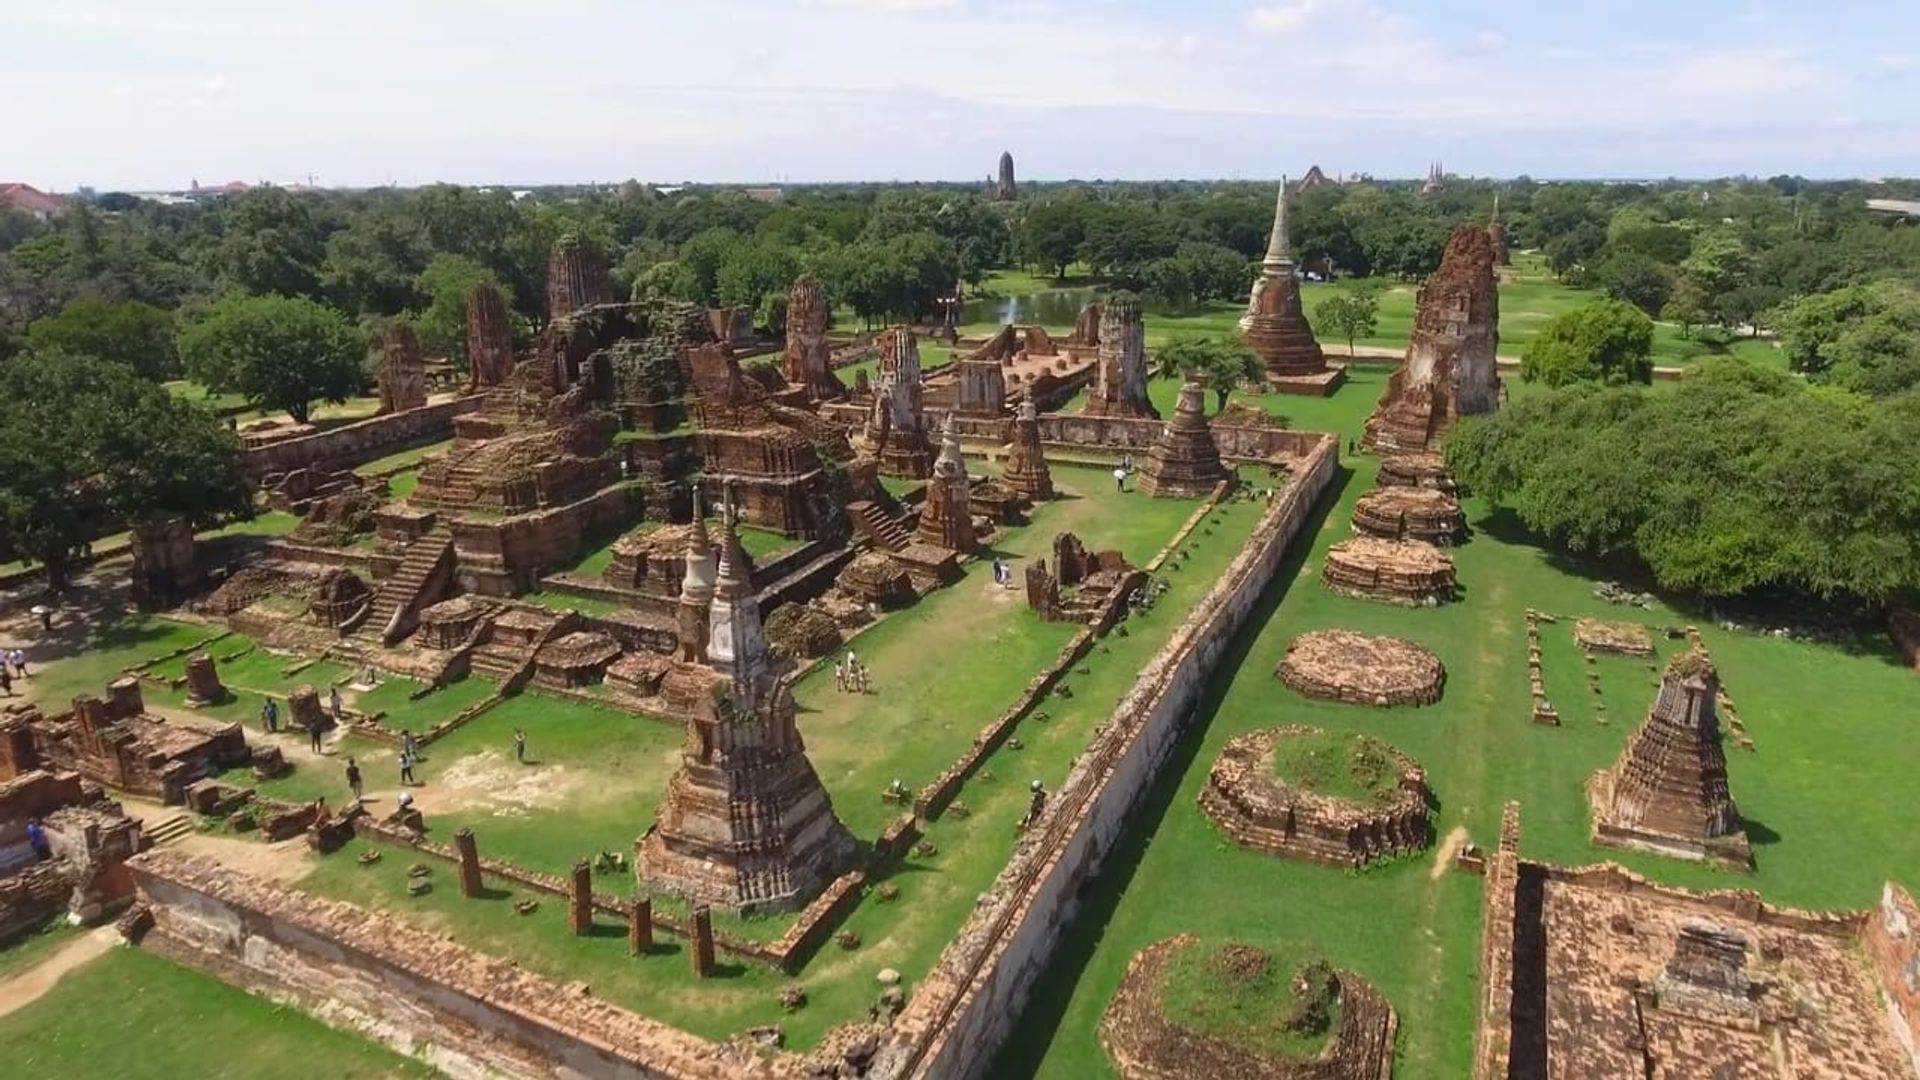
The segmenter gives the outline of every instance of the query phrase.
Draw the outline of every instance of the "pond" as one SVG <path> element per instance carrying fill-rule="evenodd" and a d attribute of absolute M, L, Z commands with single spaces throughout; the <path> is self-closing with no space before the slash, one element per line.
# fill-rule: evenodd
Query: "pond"
<path fill-rule="evenodd" d="M 1099 290 L 1091 286 L 1042 290 L 1021 296 L 991 297 L 969 301 L 962 308 L 962 323 L 966 324 L 1031 325 L 1036 324 L 1052 327 L 1071 327 L 1083 306 L 1094 299 Z"/>

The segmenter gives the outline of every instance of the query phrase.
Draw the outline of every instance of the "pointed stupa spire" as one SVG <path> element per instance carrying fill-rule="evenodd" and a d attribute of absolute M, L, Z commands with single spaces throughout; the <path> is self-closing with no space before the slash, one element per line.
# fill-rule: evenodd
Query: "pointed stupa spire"
<path fill-rule="evenodd" d="M 737 523 L 738 514 L 730 487 L 723 492 L 723 506 L 721 552 L 715 579 L 715 595 L 736 599 L 743 595 L 749 597 L 753 596 L 750 569 L 739 537 Z"/>
<path fill-rule="evenodd" d="M 714 669 L 729 676 L 738 690 L 750 690 L 768 667 L 769 652 L 748 562 L 738 535 L 737 512 L 730 486 L 723 494 L 723 534 L 715 587 L 709 611 L 708 661 Z"/>
<path fill-rule="evenodd" d="M 1490 219 L 1490 224 L 1499 224 L 1499 206 L 1500 196 L 1497 190 L 1494 196 L 1492 209 Z"/>
<path fill-rule="evenodd" d="M 696 488 L 693 497 L 692 525 L 685 554 L 685 572 L 682 584 L 682 595 L 691 598 L 706 599 L 711 597 L 715 581 L 715 571 L 711 539 L 704 520 L 704 507 L 700 491 Z"/>
<path fill-rule="evenodd" d="M 1290 244 L 1286 218 L 1288 187 L 1287 177 L 1283 176 L 1280 181 L 1271 233 L 1267 252 L 1262 264 L 1263 270 L 1272 274 L 1291 273 L 1293 264 L 1290 253 Z"/>

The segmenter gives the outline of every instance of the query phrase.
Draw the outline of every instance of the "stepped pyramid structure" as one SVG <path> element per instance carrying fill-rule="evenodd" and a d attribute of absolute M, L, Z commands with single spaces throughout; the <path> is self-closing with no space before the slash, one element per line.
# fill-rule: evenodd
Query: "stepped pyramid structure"
<path fill-rule="evenodd" d="M 1209 494 L 1218 483 L 1229 475 L 1222 462 L 1205 414 L 1205 385 L 1196 379 L 1189 379 L 1181 387 L 1173 418 L 1167 422 L 1141 470 L 1139 490 L 1154 497 L 1201 498 Z"/>
<path fill-rule="evenodd" d="M 1590 784 L 1596 843 L 1721 864 L 1730 869 L 1751 870 L 1751 852 L 1741 816 L 1731 796 L 1716 707 L 1719 684 L 1714 666 L 1703 652 L 1691 650 L 1675 657 L 1669 664 L 1648 717 L 1631 738 L 1614 768 L 1597 773 Z"/>
<path fill-rule="evenodd" d="M 1039 436 L 1037 409 L 1030 399 L 1023 399 L 1013 422 L 1008 456 L 1002 477 L 1007 488 L 1020 497 L 1032 502 L 1051 499 L 1054 495 L 1050 471 Z"/>
<path fill-rule="evenodd" d="M 671 779 L 656 824 L 636 843 L 638 877 L 648 885 L 690 900 L 744 914 L 800 908 L 855 861 L 855 840 L 836 816 L 797 730 L 789 675 L 775 670 L 730 499 L 706 622 L 706 665 L 679 663 L 663 682 L 663 691 L 677 712 L 688 716 L 681 766 Z"/>
<path fill-rule="evenodd" d="M 1238 324 L 1243 342 L 1262 362 L 1266 382 L 1281 392 L 1325 396 L 1344 380 L 1344 368 L 1329 369 L 1320 346 L 1302 311 L 1288 237 L 1287 212 L 1288 187 L 1284 177 L 1280 184 L 1268 249 L 1250 293 L 1247 309 Z"/>
<path fill-rule="evenodd" d="M 1439 267 L 1418 292 L 1411 340 L 1402 367 L 1391 375 L 1374 414 L 1367 421 L 1363 445 L 1372 452 L 1397 452 L 1439 449 L 1446 433 L 1459 416 L 1491 412 L 1499 405 L 1500 387 L 1496 364 L 1498 333 L 1498 295 L 1493 269 L 1493 252 L 1485 228 L 1463 225 L 1453 230 Z"/>
<path fill-rule="evenodd" d="M 973 553 L 978 547 L 969 507 L 970 488 L 965 463 L 954 420 L 951 413 L 943 430 L 941 447 L 926 494 L 917 529 L 917 538 L 920 542 L 962 553 Z"/>

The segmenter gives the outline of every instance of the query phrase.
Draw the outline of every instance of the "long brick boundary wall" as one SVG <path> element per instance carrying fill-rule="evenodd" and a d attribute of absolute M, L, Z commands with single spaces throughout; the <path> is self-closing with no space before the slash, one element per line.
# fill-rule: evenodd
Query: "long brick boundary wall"
<path fill-rule="evenodd" d="M 455 417 L 479 410 L 483 401 L 481 395 L 458 397 L 402 412 L 374 417 L 312 434 L 270 443 L 246 451 L 242 458 L 246 472 L 256 479 L 265 475 L 315 467 L 345 470 L 418 445 L 436 442 L 451 437 Z"/>
<path fill-rule="evenodd" d="M 1010 862 L 914 994 L 883 1047 L 870 1076 L 964 1078 L 984 1076 L 1077 908 L 1077 894 L 1123 831 L 1130 810 L 1171 755 L 1221 657 L 1276 573 L 1313 509 L 1334 478 L 1337 440 L 1322 435 L 1298 467 L 1293 484 L 1273 502 L 1232 564 L 1147 667 L 1071 771 L 1039 823 L 1022 837 Z"/>
<path fill-rule="evenodd" d="M 557 1075 L 688 1080 L 795 1080 L 804 1075 L 800 1059 L 791 1055 L 759 1056 L 747 1048 L 717 1044 L 595 998 L 586 986 L 562 984 L 379 912 L 319 898 L 230 871 L 206 859 L 154 850 L 126 863 L 154 920 L 142 944 L 250 990 L 296 1006 L 333 1026 L 358 1033 L 457 1076 L 553 1077 Z"/>

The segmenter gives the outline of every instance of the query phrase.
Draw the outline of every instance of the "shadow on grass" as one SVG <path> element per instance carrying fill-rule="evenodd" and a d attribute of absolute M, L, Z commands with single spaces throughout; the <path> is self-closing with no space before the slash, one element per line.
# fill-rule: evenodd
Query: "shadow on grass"
<path fill-rule="evenodd" d="M 991 1076 L 1007 1078 L 1034 1076 L 1057 1033 L 1075 988 L 1105 936 L 1105 930 L 1194 762 L 1232 678 L 1208 678 L 1206 692 L 1179 737 L 1176 748 L 1131 810 L 1119 839 L 1102 860 L 1100 873 L 1082 887 L 1080 907 L 1028 997 L 1018 1025 L 998 1055 Z M 1301 572 L 1327 519 L 1339 505 L 1353 472 L 1345 466 L 1337 466 L 1335 476 L 1312 514 L 1303 522 L 1273 579 L 1215 665 L 1215 672 L 1235 672 L 1246 662 L 1259 635 L 1293 587 L 1301 582 Z"/>

